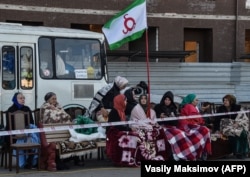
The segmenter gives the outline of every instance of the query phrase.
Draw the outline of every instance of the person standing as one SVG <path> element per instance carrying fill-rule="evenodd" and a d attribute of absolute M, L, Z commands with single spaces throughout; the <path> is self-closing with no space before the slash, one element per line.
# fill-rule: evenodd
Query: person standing
<path fill-rule="evenodd" d="M 108 116 L 110 111 L 113 107 L 113 101 L 115 96 L 119 95 L 121 90 L 125 89 L 128 83 L 128 80 L 125 78 L 120 76 L 116 76 L 113 82 L 105 86 L 97 92 L 90 104 L 89 109 L 89 114 L 91 118 L 95 121 L 103 122 L 107 122 L 108 120 Z"/>

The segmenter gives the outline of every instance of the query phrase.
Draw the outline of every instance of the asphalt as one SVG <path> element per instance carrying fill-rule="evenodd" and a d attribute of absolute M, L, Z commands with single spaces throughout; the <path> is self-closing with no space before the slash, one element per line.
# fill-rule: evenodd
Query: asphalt
<path fill-rule="evenodd" d="M 98 160 L 96 154 L 93 154 L 91 159 L 85 159 L 84 164 L 83 166 L 78 166 L 74 165 L 73 161 L 68 162 L 66 163 L 69 168 L 64 170 L 59 170 L 55 172 L 51 172 L 43 170 L 38 171 L 37 169 L 20 169 L 18 174 L 16 174 L 15 167 L 15 165 L 12 169 L 12 171 L 8 171 L 10 170 L 3 168 L 5 167 L 0 167 L 0 177 L 54 177 L 68 176 L 75 177 L 139 177 L 140 175 L 140 167 L 135 167 L 131 168 L 127 167 L 117 167 L 109 160 L 105 156 L 103 160 Z"/>
<path fill-rule="evenodd" d="M 101 160 L 97 160 L 96 156 L 94 154 L 92 158 L 93 159 L 86 159 L 85 162 L 84 166 L 75 166 L 72 160 L 72 162 L 68 162 L 68 166 L 71 168 L 54 172 L 51 172 L 43 170 L 38 171 L 37 169 L 20 169 L 20 171 L 17 175 L 14 166 L 11 172 L 7 169 L 4 169 L 4 167 L 0 167 L 0 177 L 60 177 L 64 176 L 79 177 L 139 177 L 141 176 L 140 167 L 115 167 L 113 163 L 108 159 L 105 156 L 105 159 Z M 229 156 L 214 160 L 212 161 L 224 161 L 223 163 L 227 163 L 225 161 L 250 161 L 250 158 L 241 159 L 237 159 L 230 155 Z M 207 160 L 208 164 L 211 164 L 211 160 Z"/>

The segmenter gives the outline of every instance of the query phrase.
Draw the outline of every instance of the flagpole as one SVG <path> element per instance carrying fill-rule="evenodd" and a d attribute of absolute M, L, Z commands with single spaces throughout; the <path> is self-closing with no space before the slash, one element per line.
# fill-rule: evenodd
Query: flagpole
<path fill-rule="evenodd" d="M 148 87 L 148 108 L 149 108 L 147 112 L 147 116 L 150 118 L 151 118 L 150 107 L 151 109 L 150 102 L 151 102 L 150 99 L 151 101 L 150 96 L 150 78 L 149 63 L 149 57 L 148 42 L 148 31 L 147 29 L 145 30 L 146 34 L 146 55 L 147 71 Z"/>

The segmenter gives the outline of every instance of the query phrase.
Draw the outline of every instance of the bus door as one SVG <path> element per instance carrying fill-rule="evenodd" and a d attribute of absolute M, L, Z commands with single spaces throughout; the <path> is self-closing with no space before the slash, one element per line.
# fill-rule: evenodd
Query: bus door
<path fill-rule="evenodd" d="M 34 44 L 22 43 L 12 43 L 0 42 L 0 48 L 1 56 L 0 54 L 1 64 L 1 77 L 0 81 L 1 87 L 0 92 L 1 90 L 0 100 L 1 110 L 5 111 L 13 104 L 12 99 L 14 93 L 19 91 L 23 93 L 25 97 L 25 101 L 26 105 L 30 107 L 32 111 L 35 107 L 35 93 L 34 66 L 35 50 Z"/>

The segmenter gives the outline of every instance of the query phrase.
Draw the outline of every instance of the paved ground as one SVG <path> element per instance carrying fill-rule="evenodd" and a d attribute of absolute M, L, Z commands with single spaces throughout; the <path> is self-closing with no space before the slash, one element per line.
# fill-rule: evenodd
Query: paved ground
<path fill-rule="evenodd" d="M 97 159 L 94 155 L 93 159 L 89 159 L 85 160 L 85 165 L 83 166 L 74 166 L 73 162 L 69 162 L 70 169 L 68 170 L 63 170 L 55 172 L 41 171 L 37 171 L 36 169 L 32 170 L 20 169 L 20 173 L 16 175 L 15 168 L 10 172 L 2 167 L 0 167 L 0 177 L 60 177 L 64 176 L 79 177 L 140 177 L 141 175 L 140 171 L 140 167 L 136 168 L 116 167 L 107 159 L 101 160 L 97 160 Z M 231 156 L 215 160 L 218 161 L 250 161 L 250 158 L 243 159 L 237 159 Z M 211 164 L 211 162 L 208 163 Z"/>
<path fill-rule="evenodd" d="M 133 177 L 139 177 L 140 175 L 140 167 L 136 168 L 129 168 L 125 167 L 121 168 L 119 167 L 115 167 L 112 162 L 105 157 L 105 159 L 103 160 L 97 160 L 97 155 L 95 154 L 94 153 L 92 159 L 86 159 L 85 161 L 85 165 L 83 166 L 75 166 L 73 162 L 73 161 L 67 163 L 67 165 L 71 168 L 67 170 L 62 170 L 54 172 L 50 172 L 42 170 L 40 171 L 35 170 L 37 169 L 32 170 L 22 169 L 21 168 L 19 174 L 16 174 L 15 168 L 14 166 L 11 172 L 7 169 L 4 169 L 4 167 L 0 167 L 0 177 L 32 177 L 59 177 L 63 176 L 80 177 Z"/>
<path fill-rule="evenodd" d="M 122 168 L 114 167 L 112 163 L 110 161 L 106 160 L 99 160 L 94 159 L 90 160 L 86 160 L 85 165 L 86 166 L 74 166 L 73 163 L 69 163 L 70 169 L 68 170 L 61 170 L 56 172 L 40 171 L 35 170 L 37 169 L 31 170 L 21 169 L 18 175 L 16 173 L 14 168 L 13 171 L 9 172 L 8 169 L 3 169 L 3 166 L 0 170 L 0 177 L 13 177 L 11 176 L 20 177 L 56 177 L 67 176 L 76 177 L 80 176 L 89 177 L 139 177 L 140 175 L 140 168 Z"/>

